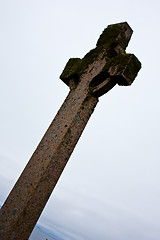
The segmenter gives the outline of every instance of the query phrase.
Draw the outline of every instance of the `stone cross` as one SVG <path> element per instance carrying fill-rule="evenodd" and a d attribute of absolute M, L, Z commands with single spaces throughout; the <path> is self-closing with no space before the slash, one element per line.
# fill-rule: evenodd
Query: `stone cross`
<path fill-rule="evenodd" d="M 57 114 L 38 146 L 12 190 L 0 211 L 0 240 L 24 240 L 28 239 L 58 180 L 73 150 L 98 102 L 98 98 L 107 92 L 117 84 L 126 86 L 131 85 L 141 67 L 141 65 L 137 58 L 132 54 L 126 54 L 125 51 L 132 34 L 132 30 L 126 22 L 122 23 L 110 25 L 106 28 L 100 37 L 95 48 L 85 55 L 83 59 L 77 58 L 71 58 L 68 62 L 60 77 L 63 82 L 68 85 L 70 89 L 69 93 Z"/>

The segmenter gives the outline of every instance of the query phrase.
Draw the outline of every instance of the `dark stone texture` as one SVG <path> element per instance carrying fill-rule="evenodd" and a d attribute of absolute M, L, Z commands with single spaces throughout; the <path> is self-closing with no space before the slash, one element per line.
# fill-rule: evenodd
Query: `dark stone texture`
<path fill-rule="evenodd" d="M 127 23 L 121 23 L 108 26 L 104 31 L 98 40 L 96 48 L 92 50 L 81 59 L 80 58 L 70 59 L 61 75 L 61 79 L 70 87 L 70 91 L 68 95 L 50 126 L 49 127 L 18 180 L 5 202 L 0 211 L 0 240 L 24 240 L 28 239 L 60 176 L 66 164 L 90 117 L 93 112 L 99 97 L 107 92 L 118 83 L 120 85 L 130 85 L 136 76 L 141 66 L 137 58 L 132 54 L 126 54 L 125 50 L 132 34 L 132 30 Z"/>

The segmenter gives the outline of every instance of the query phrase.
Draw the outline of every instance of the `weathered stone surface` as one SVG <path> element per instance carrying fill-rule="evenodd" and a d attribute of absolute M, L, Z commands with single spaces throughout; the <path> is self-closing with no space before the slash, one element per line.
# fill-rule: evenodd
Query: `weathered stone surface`
<path fill-rule="evenodd" d="M 28 239 L 42 211 L 60 176 L 66 164 L 92 113 L 98 101 L 98 97 L 107 92 L 118 83 L 120 85 L 130 85 L 136 76 L 140 68 L 140 63 L 134 55 L 124 53 L 132 34 L 132 30 L 127 23 L 121 23 L 108 26 L 104 31 L 98 40 L 96 48 L 92 50 L 81 59 L 70 59 L 61 75 L 61 79 L 70 87 L 70 91 L 67 97 L 41 141 L 21 175 L 8 197 L 0 211 L 0 240 L 23 240 Z"/>

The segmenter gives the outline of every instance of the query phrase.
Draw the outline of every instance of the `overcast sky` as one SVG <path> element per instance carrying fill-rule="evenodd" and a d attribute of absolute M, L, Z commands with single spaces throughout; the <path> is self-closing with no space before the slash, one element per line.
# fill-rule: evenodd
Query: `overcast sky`
<path fill-rule="evenodd" d="M 72 57 L 82 57 L 90 50 L 94 48 L 99 36 L 107 25 L 127 21 L 134 31 L 132 38 L 127 49 L 127 53 L 134 53 L 142 63 L 142 68 L 132 86 L 128 87 L 117 86 L 101 98 L 61 177 L 40 218 L 38 223 L 58 233 L 65 240 L 160 240 L 160 149 L 159 145 L 160 135 L 160 97 L 159 93 L 160 85 L 159 73 L 160 65 L 160 0 L 136 0 L 132 1 L 122 0 L 84 0 L 78 1 L 66 0 L 0 0 L 0 79 L 1 83 L 0 92 L 0 203 L 2 204 L 22 171 L 68 93 L 69 89 L 59 78 L 68 59 Z"/>

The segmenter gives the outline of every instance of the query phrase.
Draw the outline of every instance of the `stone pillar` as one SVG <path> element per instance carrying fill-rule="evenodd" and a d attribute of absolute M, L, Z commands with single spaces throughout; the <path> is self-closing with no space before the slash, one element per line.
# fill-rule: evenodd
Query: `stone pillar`
<path fill-rule="evenodd" d="M 98 98 L 107 92 L 117 84 L 122 85 L 130 85 L 135 78 L 141 66 L 137 58 L 132 54 L 126 54 L 125 50 L 132 34 L 132 30 L 127 23 L 121 23 L 108 26 L 98 40 L 96 48 L 90 51 L 83 59 L 73 58 L 69 60 L 60 78 L 70 87 L 70 91 L 68 95 L 50 126 L 38 146 L 12 190 L 0 211 L 0 240 L 24 240 L 28 239 L 57 182 L 73 150 L 98 102 Z"/>

